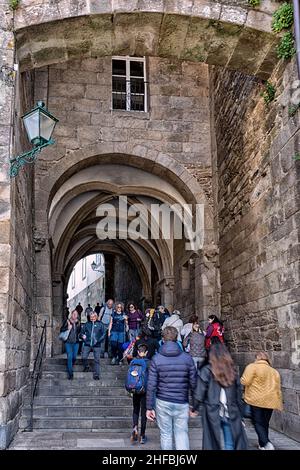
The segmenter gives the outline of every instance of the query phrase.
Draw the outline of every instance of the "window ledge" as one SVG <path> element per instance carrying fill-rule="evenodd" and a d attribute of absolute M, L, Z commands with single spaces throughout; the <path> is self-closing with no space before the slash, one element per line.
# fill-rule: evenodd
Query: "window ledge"
<path fill-rule="evenodd" d="M 149 120 L 150 118 L 150 114 L 149 112 L 137 111 L 133 111 L 117 110 L 113 110 L 112 108 L 111 113 L 115 116 L 129 117 L 132 118 Z"/>

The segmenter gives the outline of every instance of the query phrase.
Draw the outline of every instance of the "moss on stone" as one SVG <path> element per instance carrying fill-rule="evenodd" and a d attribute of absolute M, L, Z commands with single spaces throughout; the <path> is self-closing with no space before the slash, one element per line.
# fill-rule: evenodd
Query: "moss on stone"
<path fill-rule="evenodd" d="M 194 60 L 199 62 L 203 62 L 205 61 L 205 57 L 206 55 L 202 46 L 198 45 L 198 46 L 193 47 L 185 50 L 183 55 L 182 56 L 183 59 L 188 60 Z"/>

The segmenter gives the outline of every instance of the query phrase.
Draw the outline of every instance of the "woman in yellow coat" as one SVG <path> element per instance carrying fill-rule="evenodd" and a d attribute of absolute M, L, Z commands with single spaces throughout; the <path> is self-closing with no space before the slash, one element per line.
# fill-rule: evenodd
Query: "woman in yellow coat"
<path fill-rule="evenodd" d="M 274 450 L 274 446 L 269 440 L 269 424 L 273 409 L 282 410 L 282 400 L 280 374 L 275 369 L 271 367 L 269 356 L 266 352 L 259 352 L 256 356 L 255 362 L 248 365 L 245 369 L 241 379 L 241 383 L 245 388 L 244 399 L 247 404 L 251 405 L 251 412 L 253 424 L 258 437 L 259 445 L 259 450 Z"/>

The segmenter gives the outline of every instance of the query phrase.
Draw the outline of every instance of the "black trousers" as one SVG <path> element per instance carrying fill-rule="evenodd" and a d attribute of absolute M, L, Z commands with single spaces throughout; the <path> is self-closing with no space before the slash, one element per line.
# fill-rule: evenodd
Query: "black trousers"
<path fill-rule="evenodd" d="M 252 420 L 255 430 L 257 434 L 260 447 L 264 447 L 269 441 L 269 424 L 273 410 L 259 407 L 251 406 L 252 412 Z"/>
<path fill-rule="evenodd" d="M 133 427 L 138 427 L 139 415 L 141 415 L 141 436 L 145 435 L 147 419 L 146 416 L 146 394 L 142 394 L 140 395 L 136 394 L 134 395 L 133 396 Z"/>

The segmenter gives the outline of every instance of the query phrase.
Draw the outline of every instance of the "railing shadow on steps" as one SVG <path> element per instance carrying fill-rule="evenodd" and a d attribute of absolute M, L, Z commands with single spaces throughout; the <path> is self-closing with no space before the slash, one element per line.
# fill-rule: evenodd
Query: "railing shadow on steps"
<path fill-rule="evenodd" d="M 45 321 L 42 330 L 41 338 L 40 339 L 38 349 L 34 363 L 33 369 L 31 375 L 31 382 L 30 405 L 30 419 L 29 424 L 24 431 L 27 432 L 33 432 L 33 414 L 34 400 L 36 393 L 38 384 L 41 374 L 42 364 L 46 349 L 46 319 Z"/>

